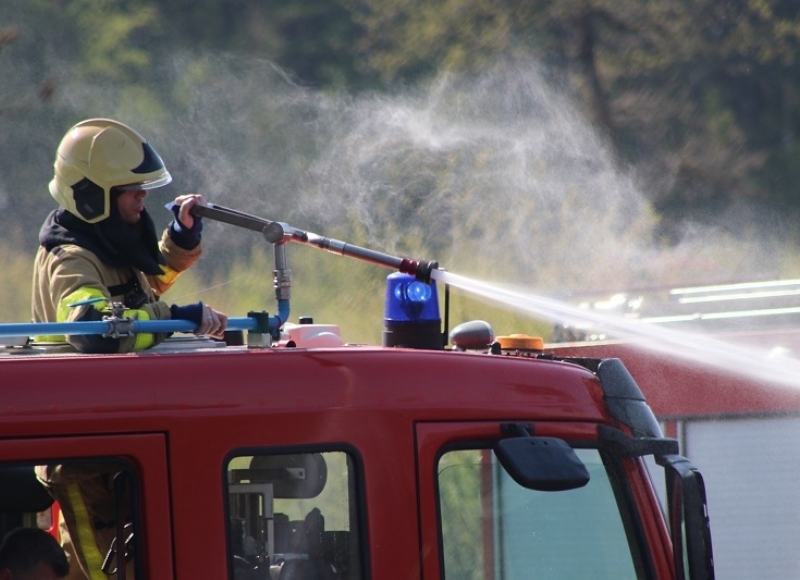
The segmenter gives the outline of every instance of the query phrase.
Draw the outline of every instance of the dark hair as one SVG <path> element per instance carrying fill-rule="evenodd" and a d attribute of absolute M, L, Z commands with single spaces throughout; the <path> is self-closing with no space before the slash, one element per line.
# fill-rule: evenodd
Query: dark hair
<path fill-rule="evenodd" d="M 59 578 L 65 577 L 69 571 L 69 564 L 65 552 L 52 535 L 43 530 L 36 528 L 24 527 L 15 529 L 7 534 L 0 545 L 0 569 L 9 568 L 15 577 L 30 573 L 40 562 L 50 566 Z"/>

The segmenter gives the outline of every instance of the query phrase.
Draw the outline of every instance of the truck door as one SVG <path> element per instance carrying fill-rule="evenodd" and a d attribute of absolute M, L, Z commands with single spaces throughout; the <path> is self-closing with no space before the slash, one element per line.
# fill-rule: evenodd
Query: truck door
<path fill-rule="evenodd" d="M 419 423 L 416 427 L 422 537 L 421 548 L 423 573 L 425 580 L 467 578 L 490 580 L 585 578 L 631 579 L 672 576 L 666 553 L 655 554 L 647 546 L 656 543 L 644 530 L 638 506 L 647 503 L 636 498 L 630 465 L 597 445 L 596 426 L 563 423 L 535 425 L 536 434 L 573 441 L 575 453 L 589 473 L 588 483 L 545 491 L 526 488 L 518 484 L 502 466 L 495 451 L 503 424 L 494 423 Z"/>
<path fill-rule="evenodd" d="M 174 578 L 165 437 L 160 433 L 148 434 L 29 438 L 0 440 L 0 524 L 2 535 L 21 525 L 46 529 L 61 540 L 58 521 L 73 523 L 71 541 L 86 545 L 83 561 L 90 580 L 138 579 L 167 580 Z M 110 493 L 111 502 L 101 508 L 100 503 L 85 493 L 87 481 L 95 482 Z M 61 502 L 53 501 L 59 495 Z"/>

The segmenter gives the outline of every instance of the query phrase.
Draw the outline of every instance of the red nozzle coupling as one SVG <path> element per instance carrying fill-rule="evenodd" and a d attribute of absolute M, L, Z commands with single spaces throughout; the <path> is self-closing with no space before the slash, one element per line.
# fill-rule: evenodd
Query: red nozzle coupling
<path fill-rule="evenodd" d="M 400 272 L 405 274 L 414 275 L 417 280 L 430 284 L 431 278 L 432 269 L 438 269 L 439 264 L 435 261 L 427 261 L 421 260 L 419 261 L 403 258 L 399 268 Z"/>

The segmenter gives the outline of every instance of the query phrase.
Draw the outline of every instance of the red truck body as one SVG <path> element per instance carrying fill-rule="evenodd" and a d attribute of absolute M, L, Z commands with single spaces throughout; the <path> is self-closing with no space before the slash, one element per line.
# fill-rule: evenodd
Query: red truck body
<path fill-rule="evenodd" d="M 31 354 L 16 352 L 0 357 L 0 467 L 110 458 L 122 460 L 134 470 L 139 508 L 136 547 L 145 579 L 232 577 L 231 502 L 229 467 L 232 456 L 342 451 L 352 460 L 350 517 L 360 536 L 349 567 L 352 578 L 451 578 L 444 565 L 439 463 L 444 449 L 468 446 L 489 449 L 501 436 L 501 425 L 516 422 L 532 425 L 535 436 L 561 438 L 574 446 L 597 447 L 599 424 L 630 433 L 631 429 L 608 413 L 600 380 L 592 371 L 567 361 L 479 353 L 343 346 L 335 349 L 217 347 L 203 348 L 203 343 L 178 350 L 121 355 Z M 668 529 L 641 457 L 614 456 L 617 489 L 636 577 L 671 578 L 676 576 Z M 498 538 L 484 537 L 481 578 L 503 578 L 496 565 Z M 483 534 L 500 523 L 496 517 L 482 523 Z"/>

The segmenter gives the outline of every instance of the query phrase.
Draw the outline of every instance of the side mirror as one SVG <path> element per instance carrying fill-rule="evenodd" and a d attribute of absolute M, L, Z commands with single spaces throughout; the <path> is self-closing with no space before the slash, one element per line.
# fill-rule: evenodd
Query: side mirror
<path fill-rule="evenodd" d="M 708 510 L 704 482 L 701 474 L 688 459 L 679 455 L 665 455 L 656 457 L 658 463 L 665 468 L 670 530 L 672 538 L 675 566 L 678 578 L 710 580 L 715 577 Z"/>
<path fill-rule="evenodd" d="M 518 484 L 526 488 L 541 491 L 563 491 L 584 487 L 590 479 L 588 471 L 575 452 L 564 440 L 551 437 L 523 436 L 499 440 L 494 447 L 495 454 L 506 471 Z"/>

